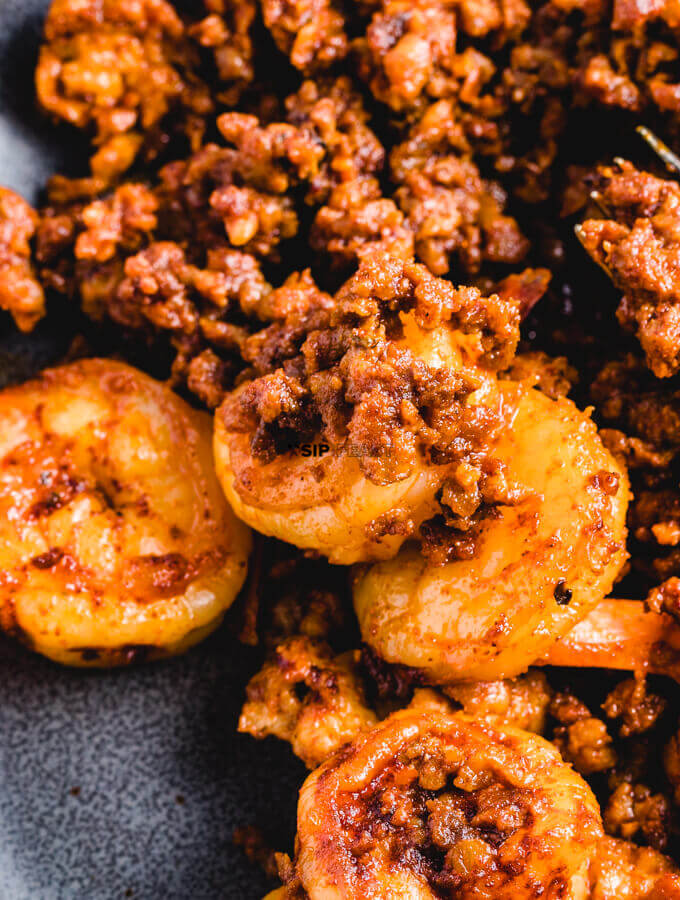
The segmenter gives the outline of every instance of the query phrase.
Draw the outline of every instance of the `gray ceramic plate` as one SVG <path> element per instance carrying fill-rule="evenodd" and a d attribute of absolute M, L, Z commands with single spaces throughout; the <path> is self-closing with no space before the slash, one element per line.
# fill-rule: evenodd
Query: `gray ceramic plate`
<path fill-rule="evenodd" d="M 261 823 L 278 847 L 291 844 L 297 789 L 305 772 L 284 746 L 235 734 L 245 682 L 258 665 L 258 655 L 239 646 L 225 629 L 181 660 L 151 667 L 108 673 L 65 671 L 4 640 L 0 641 L 0 900 L 108 900 L 131 897 L 141 900 L 212 900 L 216 898 L 260 898 L 268 886 L 261 873 L 249 865 L 230 839 L 235 825 Z M 79 151 L 72 132 L 49 127 L 35 111 L 32 78 L 46 0 L 0 0 L 0 181 L 34 200 L 49 173 L 72 162 Z M 19 338 L 4 321 L 0 342 L 0 377 L 19 378 L 58 355 L 68 337 L 61 317 L 47 321 L 35 337 Z"/>

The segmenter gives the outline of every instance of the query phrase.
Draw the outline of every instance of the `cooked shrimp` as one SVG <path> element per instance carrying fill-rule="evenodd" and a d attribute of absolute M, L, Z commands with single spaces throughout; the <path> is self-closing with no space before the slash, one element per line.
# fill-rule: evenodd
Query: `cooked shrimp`
<path fill-rule="evenodd" d="M 417 709 L 399 711 L 356 739 L 308 777 L 300 792 L 296 865 L 289 883 L 289 896 L 323 900 L 351 900 L 357 898 L 406 898 L 413 900 L 449 896 L 514 900 L 538 896 L 582 900 L 589 895 L 588 869 L 603 832 L 598 805 L 588 785 L 560 757 L 558 751 L 544 739 L 512 727 L 495 727 L 460 714 L 449 715 Z"/>
<path fill-rule="evenodd" d="M 599 843 L 591 867 L 590 875 L 592 884 L 590 897 L 594 900 L 670 900 L 680 898 L 680 873 L 671 859 L 651 848 L 637 846 L 631 842 L 606 836 Z"/>
<path fill-rule="evenodd" d="M 312 321 L 316 328 L 297 322 L 279 333 L 283 346 L 297 335 L 303 349 L 284 365 L 240 386 L 216 413 L 215 450 L 218 477 L 237 515 L 260 532 L 327 556 L 331 562 L 343 564 L 393 557 L 403 542 L 441 509 L 435 495 L 460 464 L 475 454 L 481 458 L 508 413 L 497 388 L 493 366 L 512 355 L 517 336 L 518 312 L 511 302 L 493 295 L 488 299 L 472 288 L 456 289 L 416 264 L 383 256 L 365 260 L 356 275 L 340 290 L 330 311 L 325 306 Z"/>
<path fill-rule="evenodd" d="M 582 620 L 550 647 L 542 659 L 543 663 L 558 666 L 573 666 L 627 670 L 643 673 L 666 675 L 680 682 L 680 627 L 669 614 L 646 611 L 643 601 L 608 599 L 602 601 Z"/>
<path fill-rule="evenodd" d="M 448 683 L 460 680 L 492 680 L 521 673 L 585 615 L 609 592 L 625 559 L 625 518 L 629 492 L 626 474 L 602 444 L 593 421 L 565 398 L 553 400 L 535 390 L 524 391 L 512 427 L 501 437 L 496 452 L 508 465 L 508 477 L 533 491 L 518 505 L 500 508 L 498 516 L 485 519 L 475 555 L 433 569 L 415 549 L 405 549 L 394 559 L 357 571 L 353 597 L 364 639 L 382 659 L 420 669 L 431 683 Z"/>
<path fill-rule="evenodd" d="M 362 472 L 361 459 L 348 449 L 334 451 L 320 435 L 309 442 L 310 451 L 296 448 L 263 465 L 253 458 L 248 434 L 229 432 L 219 411 L 216 417 L 214 447 L 217 473 L 231 506 L 241 519 L 260 532 L 327 556 L 331 563 L 348 565 L 359 561 L 391 558 L 421 523 L 439 511 L 436 496 L 452 470 L 452 466 L 434 464 L 421 452 L 408 476 L 384 485 L 373 482 Z M 457 371 L 462 369 L 461 355 L 452 334 L 430 332 L 417 348 L 417 358 L 437 369 L 450 368 Z M 500 405 L 492 380 L 480 380 L 480 388 L 471 394 L 467 407 L 499 411 Z M 409 349 L 413 352 L 415 340 L 411 335 Z"/>
<path fill-rule="evenodd" d="M 178 653 L 196 643 L 216 627 L 245 581 L 251 534 L 227 506 L 213 471 L 209 416 L 195 411 L 163 385 L 123 363 L 92 359 L 49 370 L 32 382 L 0 392 L 0 573 L 0 624 L 35 650 L 59 662 L 75 665 L 122 665 L 141 655 L 162 656 Z"/>

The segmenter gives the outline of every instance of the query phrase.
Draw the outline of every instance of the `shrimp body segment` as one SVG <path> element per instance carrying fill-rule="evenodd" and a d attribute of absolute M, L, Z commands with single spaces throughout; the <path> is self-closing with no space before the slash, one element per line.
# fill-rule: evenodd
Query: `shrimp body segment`
<path fill-rule="evenodd" d="M 240 518 L 261 533 L 322 554 L 332 563 L 347 565 L 360 561 L 392 558 L 409 535 L 438 510 L 436 495 L 450 472 L 450 466 L 434 464 L 420 453 L 411 473 L 390 483 L 375 483 L 362 472 L 361 457 L 355 453 L 323 444 L 323 437 L 312 441 L 307 452 L 295 447 L 264 464 L 252 455 L 249 434 L 229 431 L 218 409 L 216 416 L 214 449 L 218 476 L 231 506 Z M 425 332 L 418 328 L 411 316 L 403 316 L 405 338 L 394 342 L 396 349 L 406 348 L 422 363 L 437 369 L 471 372 L 480 385 L 470 398 L 468 406 L 498 410 L 500 402 L 494 378 L 471 364 L 466 356 L 468 337 L 447 326 Z"/>
<path fill-rule="evenodd" d="M 552 400 L 536 390 L 527 390 L 520 400 L 514 422 L 498 441 L 497 454 L 507 465 L 508 477 L 530 491 L 517 505 L 500 507 L 483 522 L 474 557 L 432 568 L 417 551 L 406 548 L 394 559 L 359 570 L 355 576 L 354 599 L 363 638 L 384 660 L 417 668 L 433 683 L 473 680 L 489 681 L 521 673 L 596 605 L 610 590 L 625 560 L 625 520 L 629 489 L 626 475 L 602 444 L 593 421 L 566 399 Z"/>
<path fill-rule="evenodd" d="M 543 896 L 585 900 L 589 892 L 588 868 L 603 832 L 597 802 L 585 781 L 562 760 L 556 748 L 541 738 L 512 727 L 494 727 L 466 716 L 408 709 L 395 713 L 357 738 L 309 776 L 300 793 L 295 875 L 310 900 L 356 900 L 367 898 L 423 900 L 444 896 L 506 900 Z"/>
<path fill-rule="evenodd" d="M 35 380 L 0 392 L 0 588 L 0 624 L 35 650 L 59 662 L 74 665 L 120 665 L 142 656 L 164 656 L 184 651 L 216 627 L 245 581 L 251 534 L 227 506 L 213 470 L 210 416 L 193 410 L 166 387 L 123 363 L 92 359 L 48 370 Z"/>

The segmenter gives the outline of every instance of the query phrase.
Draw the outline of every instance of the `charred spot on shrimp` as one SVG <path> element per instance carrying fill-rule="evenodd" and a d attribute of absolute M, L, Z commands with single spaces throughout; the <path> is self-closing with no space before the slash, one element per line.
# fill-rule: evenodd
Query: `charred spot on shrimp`
<path fill-rule="evenodd" d="M 61 548 L 53 547 L 47 551 L 32 558 L 31 563 L 35 568 L 42 569 L 50 569 L 57 565 L 64 556 L 64 552 Z"/>
<path fill-rule="evenodd" d="M 555 586 L 553 594 L 556 601 L 559 605 L 568 605 L 571 600 L 574 592 L 566 586 L 566 579 L 559 579 Z"/>

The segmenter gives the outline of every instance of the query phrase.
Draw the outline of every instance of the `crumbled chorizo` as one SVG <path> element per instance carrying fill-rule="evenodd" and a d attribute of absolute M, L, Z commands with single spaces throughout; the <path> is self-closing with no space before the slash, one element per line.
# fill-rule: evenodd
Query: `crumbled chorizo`
<path fill-rule="evenodd" d="M 463 712 L 478 718 L 482 718 L 510 725 L 540 734 L 544 731 L 547 711 L 552 697 L 552 692 L 543 672 L 532 670 L 526 675 L 494 682 L 478 682 L 456 685 L 445 689 L 445 694 L 461 705 Z"/>
<path fill-rule="evenodd" d="M 243 91 L 254 80 L 254 47 L 251 33 L 256 13 L 256 5 L 254 0 L 203 0 L 208 15 L 189 27 L 188 34 L 202 47 L 209 48 L 213 55 L 219 82 L 219 99 L 228 105 L 232 105 L 237 102 Z"/>
<path fill-rule="evenodd" d="M 249 683 L 239 723 L 239 731 L 249 733 L 258 738 L 274 735 L 291 743 L 294 752 L 311 768 L 316 767 L 362 730 L 376 722 L 376 716 L 366 705 L 363 688 L 356 672 L 351 654 L 335 658 L 327 647 L 304 637 L 295 637 L 278 646 L 274 656 Z"/>
<path fill-rule="evenodd" d="M 348 44 L 341 4 L 335 0 L 261 0 L 264 21 L 280 50 L 287 55 L 295 67 L 307 73 L 329 66 L 346 55 Z"/>
<path fill-rule="evenodd" d="M 629 839 L 640 833 L 646 842 L 656 849 L 663 849 L 668 842 L 669 820 L 670 813 L 668 800 L 662 793 L 653 794 L 649 788 L 641 784 L 634 785 L 623 781 L 612 794 L 604 810 L 603 817 L 605 828 L 608 833 Z"/>
<path fill-rule="evenodd" d="M 100 149 L 91 162 L 93 173 L 114 176 L 126 170 L 133 162 L 144 138 L 153 133 L 172 108 L 180 106 L 183 110 L 186 130 L 200 139 L 203 118 L 213 110 L 213 104 L 207 86 L 191 76 L 199 64 L 195 48 L 186 38 L 184 24 L 172 6 L 164 0 L 151 0 L 116 2 L 112 0 L 56 0 L 51 5 L 45 25 L 45 42 L 41 49 L 36 72 L 37 95 L 41 105 L 51 114 L 81 128 L 91 127 Z"/>
<path fill-rule="evenodd" d="M 297 92 L 286 98 L 286 120 L 308 136 L 311 146 L 324 148 L 317 166 L 305 174 L 306 202 L 315 205 L 326 201 L 335 186 L 377 174 L 382 170 L 385 158 L 384 148 L 369 124 L 370 116 L 361 96 L 347 75 L 331 80 L 305 80 Z"/>
<path fill-rule="evenodd" d="M 432 369 L 386 338 L 386 319 L 410 310 L 425 330 L 450 321 L 463 330 L 478 333 L 488 362 L 495 367 L 513 353 L 517 341 L 518 309 L 496 295 L 486 298 L 474 289 L 455 289 L 447 282 L 433 277 L 425 267 L 383 254 L 365 257 L 357 273 L 338 291 L 333 305 L 293 330 L 299 356 L 291 352 L 283 367 L 260 376 L 234 398 L 228 398 L 220 411 L 229 429 L 252 432 L 252 449 L 264 460 L 286 450 L 292 433 L 300 441 L 321 433 L 332 446 L 347 445 L 350 453 L 359 457 L 364 474 L 378 483 L 390 483 L 413 464 L 419 443 L 425 440 L 434 454 L 442 460 L 459 455 L 470 442 L 480 445 L 490 433 L 490 411 L 465 407 L 464 399 L 474 390 L 474 384 L 462 374 L 449 369 Z M 397 452 L 385 453 L 388 446 Z"/>
<path fill-rule="evenodd" d="M 609 214 L 607 218 L 586 220 L 581 227 L 581 238 L 588 251 L 610 274 L 616 286 L 624 295 L 618 308 L 618 318 L 622 324 L 636 331 L 650 366 L 658 377 L 667 377 L 680 370 L 680 297 L 675 286 L 680 280 L 680 188 L 675 181 L 661 179 L 635 169 L 630 163 L 623 162 L 618 166 L 600 168 L 595 183 Z"/>
<path fill-rule="evenodd" d="M 494 262 L 517 263 L 525 256 L 529 246 L 516 221 L 502 213 L 506 198 L 499 185 L 485 182 L 469 154 L 460 152 L 466 143 L 451 102 L 442 100 L 430 106 L 411 130 L 407 140 L 393 149 L 390 159 L 393 178 L 397 184 L 395 198 L 414 232 L 416 255 L 436 274 L 445 274 L 452 266 L 452 257 L 456 259 L 459 267 L 468 275 L 477 272 L 483 259 Z"/>
<path fill-rule="evenodd" d="M 555 728 L 553 740 L 566 760 L 572 763 L 578 771 L 585 775 L 610 769 L 616 762 L 617 756 L 612 740 L 603 721 L 591 716 L 586 706 L 571 693 L 557 693 L 550 703 L 550 712 L 560 724 Z"/>
<path fill-rule="evenodd" d="M 372 177 L 362 177 L 341 184 L 334 188 L 328 199 L 328 203 L 320 208 L 315 218 L 310 235 L 310 244 L 314 249 L 328 254 L 335 266 L 344 269 L 367 253 L 384 251 L 393 256 L 408 259 L 413 256 L 414 244 L 413 234 L 404 219 L 404 215 L 392 200 L 383 196 L 377 180 Z"/>
<path fill-rule="evenodd" d="M 43 288 L 37 278 L 31 258 L 31 240 L 35 234 L 39 216 L 18 194 L 6 188 L 0 188 L 0 308 L 10 312 L 17 326 L 23 331 L 31 331 L 37 322 L 45 314 L 45 300 Z"/>
<path fill-rule="evenodd" d="M 623 720 L 619 731 L 622 737 L 643 733 L 653 728 L 659 718 L 663 713 L 666 707 L 665 699 L 655 694 L 647 692 L 646 684 L 644 679 L 626 679 L 618 684 L 616 688 L 607 695 L 603 708 L 608 718 Z"/>

